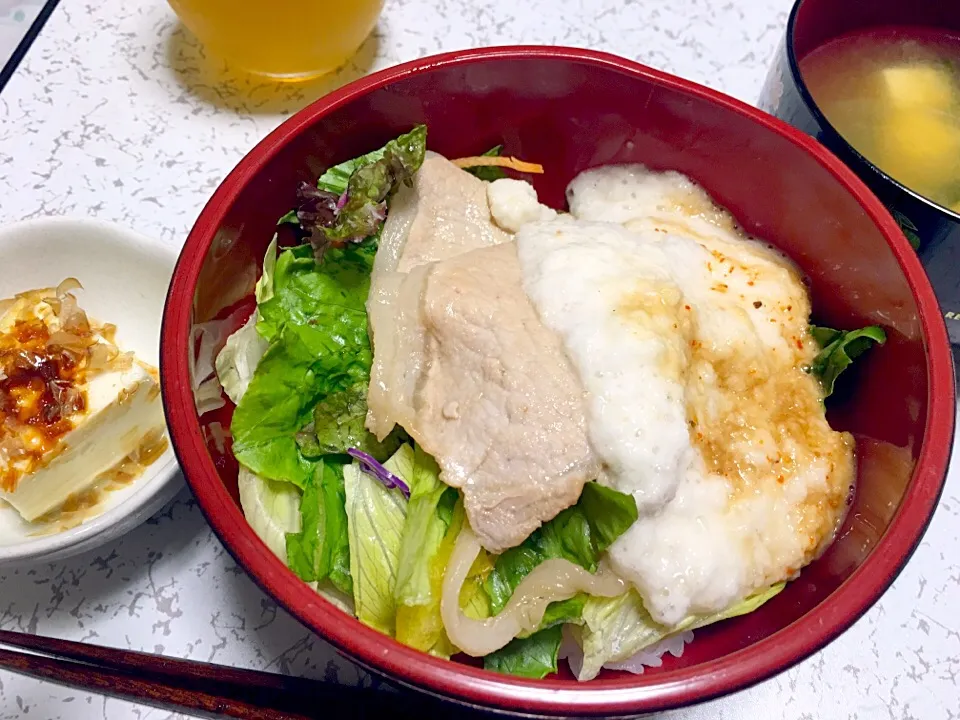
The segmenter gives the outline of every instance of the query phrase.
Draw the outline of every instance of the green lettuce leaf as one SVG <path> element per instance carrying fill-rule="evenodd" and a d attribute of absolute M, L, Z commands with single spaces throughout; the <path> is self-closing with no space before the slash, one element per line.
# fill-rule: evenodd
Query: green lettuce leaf
<path fill-rule="evenodd" d="M 462 508 L 456 511 L 460 494 L 439 481 L 439 468 L 433 459 L 418 447 L 403 444 L 384 466 L 402 479 L 410 489 L 410 497 L 406 504 L 406 513 L 396 559 L 393 592 L 396 611 L 394 636 L 405 644 L 441 657 L 449 657 L 454 651 L 444 631 L 440 610 L 441 592 L 444 572 L 461 526 L 451 527 L 455 514 L 462 516 Z"/>
<path fill-rule="evenodd" d="M 442 483 L 439 478 L 440 470 L 435 460 L 420 448 L 403 445 L 394 457 L 397 461 L 398 475 L 405 480 L 410 490 L 406 522 L 403 533 L 395 597 L 399 604 L 411 606 L 426 605 L 434 599 L 430 579 L 430 564 L 444 537 L 451 520 L 453 508 L 459 496 L 458 492 Z"/>
<path fill-rule="evenodd" d="M 592 572 L 596 571 L 601 553 L 638 518 L 634 497 L 590 481 L 585 485 L 578 503 L 574 506 L 565 510 L 543 525 L 519 546 L 507 550 L 497 558 L 494 569 L 486 583 L 492 614 L 500 612 L 524 577 L 547 558 L 565 558 Z"/>
<path fill-rule="evenodd" d="M 368 153 L 351 159 L 330 168 L 321 175 L 317 182 L 318 189 L 333 193 L 339 196 L 346 192 L 350 178 L 357 169 L 365 165 L 373 164 L 384 157 L 386 146 Z"/>
<path fill-rule="evenodd" d="M 354 446 L 380 459 L 388 455 L 403 439 L 398 434 L 380 443 L 365 430 L 366 394 L 372 360 L 365 307 L 376 248 L 376 240 L 330 249 L 323 264 L 317 262 L 309 245 L 290 248 L 277 255 L 276 236 L 265 254 L 263 274 L 257 284 L 257 332 L 270 343 L 233 418 L 234 451 L 238 461 L 265 479 L 286 480 L 303 489 L 312 474 L 313 461 L 325 454 L 343 452 Z M 410 181 L 425 152 L 425 128 L 420 127 L 388 144 L 373 164 L 357 158 L 349 176 L 371 180 L 372 167 L 382 161 L 391 182 Z M 322 182 L 329 186 L 336 182 L 336 173 L 349 171 L 343 165 L 326 173 Z"/>
<path fill-rule="evenodd" d="M 343 464 L 327 460 L 316 463 L 313 476 L 305 488 L 300 506 L 302 525 L 301 531 L 287 534 L 286 543 L 287 565 L 305 582 L 316 582 L 328 579 L 339 590 L 345 593 L 352 591 L 346 510 Z"/>
<path fill-rule="evenodd" d="M 347 190 L 351 176 L 361 167 L 373 164 L 383 160 L 389 145 L 331 167 L 322 174 L 316 184 L 317 190 L 331 194 L 336 199 L 343 195 Z M 399 147 L 401 153 L 419 152 L 421 146 L 425 152 L 426 126 L 418 126 L 410 133 L 393 141 L 394 145 Z M 293 209 L 280 218 L 277 224 L 301 224 L 301 219 L 298 213 L 298 209 Z M 416 147 L 401 141 L 411 136 Z M 308 221 L 306 229 L 310 229 Z"/>
<path fill-rule="evenodd" d="M 509 549 L 499 556 L 485 584 L 490 614 L 497 614 L 503 609 L 524 577 L 543 561 L 550 558 L 565 558 L 594 573 L 597 569 L 601 553 L 636 521 L 638 515 L 634 497 L 592 482 L 586 484 L 576 505 L 563 511 L 536 531 L 519 546 Z M 502 649 L 486 657 L 484 663 L 486 668 L 506 673 L 539 678 L 556 671 L 561 627 L 565 623 L 580 624 L 588 599 L 587 595 L 579 594 L 572 598 L 551 603 L 547 608 L 538 630 L 518 637 Z"/>
<path fill-rule="evenodd" d="M 855 331 L 841 331 L 825 327 L 811 326 L 811 333 L 822 349 L 815 357 L 810 372 L 819 377 L 827 398 L 833 393 L 837 377 L 851 365 L 853 361 L 872 347 L 874 343 L 881 345 L 886 342 L 886 334 L 880 326 L 869 326 Z"/>
<path fill-rule="evenodd" d="M 296 209 L 287 212 L 277 221 L 277 225 L 290 224 L 299 225 L 299 220 Z"/>
<path fill-rule="evenodd" d="M 296 433 L 310 421 L 313 407 L 328 388 L 328 377 L 324 371 L 336 349 L 325 332 L 309 326 L 286 325 L 267 350 L 260 362 L 246 392 L 237 406 L 232 419 L 233 452 L 238 462 L 265 479 L 288 481 L 303 490 L 313 473 L 313 463 L 299 452 L 296 440 Z"/>
<path fill-rule="evenodd" d="M 377 440 L 376 436 L 366 430 L 367 401 L 366 402 L 369 379 L 355 383 L 325 397 L 315 406 L 313 414 L 314 421 L 311 434 L 311 441 L 315 444 L 316 452 L 321 454 L 340 453 L 349 448 L 356 448 L 371 455 L 382 462 L 398 449 L 406 436 L 399 426 L 382 441 Z M 364 371 L 368 378 L 369 367 Z"/>
<path fill-rule="evenodd" d="M 466 580 L 460 594 L 460 607 L 466 616 L 475 619 L 485 619 L 491 616 L 489 598 L 485 588 L 486 574 L 492 571 L 492 561 L 482 553 L 480 557 L 488 563 L 490 567 L 471 568 L 471 573 Z"/>
<path fill-rule="evenodd" d="M 442 584 L 448 563 L 463 523 L 464 512 L 459 493 L 450 487 L 445 489 L 433 512 L 433 518 L 425 522 L 413 517 L 414 507 L 413 501 L 409 504 L 400 561 L 400 573 L 407 573 L 407 584 L 409 588 L 412 579 L 416 578 L 417 600 L 425 600 L 418 604 L 408 604 L 399 591 L 400 581 L 395 592 L 397 599 L 397 639 L 405 644 L 440 657 L 448 658 L 457 651 L 447 637 L 441 615 Z M 425 536 L 430 542 L 413 542 L 423 548 L 424 558 L 416 559 L 404 554 L 410 552 L 410 537 L 418 540 Z M 443 524 L 447 529 L 438 543 L 433 547 L 433 529 Z M 429 527 L 430 531 L 426 533 L 416 532 L 417 527 Z M 404 569 L 413 565 L 413 574 Z M 422 494 L 420 498 L 428 498 L 430 494 Z"/>
<path fill-rule="evenodd" d="M 330 243 L 356 243 L 366 238 L 378 236 L 386 217 L 388 200 L 403 184 L 412 185 L 413 177 L 422 164 L 426 150 L 426 125 L 419 125 L 409 132 L 387 143 L 378 157 L 373 153 L 358 159 L 350 166 L 345 165 L 324 174 L 318 183 L 319 198 L 311 198 L 314 205 L 310 214 L 305 214 L 303 205 L 299 214 L 302 228 L 310 233 L 310 242 L 317 258 L 323 258 Z M 343 185 L 343 176 L 349 171 L 344 194 L 338 199 L 334 197 Z"/>
<path fill-rule="evenodd" d="M 465 170 L 479 179 L 489 182 L 508 177 L 503 168 L 494 166 L 476 166 L 478 167 L 465 168 Z M 503 145 L 500 144 L 483 153 L 483 157 L 498 157 L 502 155 Z"/>
<path fill-rule="evenodd" d="M 785 581 L 759 591 L 739 602 L 722 611 L 709 615 L 694 616 L 693 622 L 688 626 L 681 629 L 694 630 L 724 620 L 748 614 L 754 611 L 781 592 L 786 586 Z"/>
<path fill-rule="evenodd" d="M 365 354 L 366 365 L 370 365 L 370 352 L 367 331 L 365 304 L 369 292 L 370 276 L 376 251 L 376 243 L 365 243 L 331 250 L 326 263 L 318 264 L 307 245 L 285 249 L 276 259 L 273 269 L 261 276 L 262 287 L 258 304 L 259 319 L 256 330 L 268 341 L 274 338 L 282 326 L 287 324 L 320 326 L 347 351 L 357 351 Z M 273 279 L 268 285 L 264 280 L 267 276 Z"/>
<path fill-rule="evenodd" d="M 226 394 L 234 404 L 238 404 L 248 388 L 257 367 L 268 345 L 256 330 L 257 313 L 255 312 L 242 327 L 227 338 L 224 346 L 215 359 L 215 367 L 218 379 Z"/>
<path fill-rule="evenodd" d="M 407 501 L 398 488 L 388 489 L 376 479 L 361 471 L 357 463 L 344 466 L 347 523 L 349 538 L 350 570 L 353 581 L 353 594 L 357 618 L 362 622 L 390 636 L 394 636 L 396 631 L 396 603 L 394 598 L 402 537 L 407 511 Z M 397 473 L 397 465 L 392 458 L 383 464 L 392 472 Z"/>
<path fill-rule="evenodd" d="M 258 304 L 266 302 L 272 298 L 274 287 L 274 277 L 277 259 L 277 237 L 275 233 L 265 253 L 262 273 L 260 278 L 255 285 L 255 297 Z"/>
<path fill-rule="evenodd" d="M 301 455 L 308 460 L 315 461 L 323 459 L 325 455 L 337 454 L 327 450 L 321 446 L 316 435 L 312 424 L 308 424 L 295 435 L 296 444 Z"/>
<path fill-rule="evenodd" d="M 246 520 L 257 535 L 283 563 L 287 565 L 287 533 L 299 533 L 301 529 L 300 505 L 301 501 L 301 491 L 291 483 L 269 480 L 259 477 L 241 465 L 238 472 L 238 487 L 240 503 Z"/>
<path fill-rule="evenodd" d="M 352 593 L 343 593 L 328 580 L 317 583 L 308 583 L 308 585 L 314 588 L 316 592 L 339 609 L 352 617 L 356 616 Z"/>
<path fill-rule="evenodd" d="M 367 243 L 330 250 L 329 261 L 320 266 L 305 245 L 283 251 L 271 267 L 269 251 L 259 289 L 257 330 L 270 344 L 233 416 L 232 428 L 235 455 L 240 462 L 263 478 L 290 481 L 302 489 L 313 473 L 311 459 L 325 452 L 343 452 L 351 445 L 376 449 L 375 440 L 362 432 L 357 419 L 366 413 L 365 399 L 358 397 L 360 387 L 366 387 L 372 360 L 365 307 L 376 244 Z M 319 438 L 316 443 L 305 442 L 302 433 L 307 426 Z M 337 414 L 349 396 L 350 417 Z M 330 412 L 316 412 L 317 406 L 325 403 Z M 352 432 L 342 431 L 345 423 Z"/>
<path fill-rule="evenodd" d="M 644 648 L 655 643 L 675 630 L 656 623 L 647 612 L 639 595 L 634 589 L 615 598 L 590 598 L 585 605 L 582 616 L 584 623 L 580 635 L 583 652 L 583 664 L 578 676 L 580 680 L 594 679 L 604 664 L 626 660 Z"/>
<path fill-rule="evenodd" d="M 556 625 L 539 631 L 526 638 L 518 638 L 513 640 L 503 648 L 484 657 L 484 668 L 496 672 L 536 679 L 541 679 L 557 671 L 557 658 L 562 639 L 562 626 Z"/>
<path fill-rule="evenodd" d="M 786 584 L 781 583 L 757 593 L 719 613 L 703 616 L 689 616 L 674 627 L 663 626 L 653 620 L 645 608 L 639 594 L 633 590 L 614 598 L 589 598 L 582 611 L 583 626 L 579 635 L 583 652 L 583 664 L 577 678 L 583 681 L 595 678 L 605 664 L 623 661 L 668 636 L 687 630 L 693 630 L 723 620 L 752 612 L 781 591 Z"/>
<path fill-rule="evenodd" d="M 486 581 L 493 572 L 495 557 L 490 555 L 486 550 L 481 549 L 470 569 L 460 592 L 459 602 L 461 609 L 467 617 L 474 619 L 485 619 L 491 616 L 490 599 L 486 590 Z M 459 534 L 466 519 L 462 499 L 455 506 L 448 533 L 455 540 Z"/>
<path fill-rule="evenodd" d="M 589 527 L 589 536 L 591 544 L 591 551 L 594 561 L 590 566 L 583 565 L 594 571 L 596 567 L 596 558 L 604 551 L 638 519 L 638 513 L 634 497 L 594 482 L 586 484 L 576 507 L 581 512 Z"/>
<path fill-rule="evenodd" d="M 539 629 L 544 629 L 558 625 L 567 624 L 582 625 L 582 613 L 589 596 L 582 593 L 566 600 L 551 603 L 547 608 L 541 621 Z"/>

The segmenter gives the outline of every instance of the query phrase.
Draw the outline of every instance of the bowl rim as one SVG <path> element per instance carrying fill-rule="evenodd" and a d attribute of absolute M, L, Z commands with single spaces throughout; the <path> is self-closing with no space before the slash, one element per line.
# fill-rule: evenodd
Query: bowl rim
<path fill-rule="evenodd" d="M 145 473 L 147 477 L 134 492 L 117 505 L 73 528 L 13 545 L 0 547 L 0 566 L 15 566 L 45 561 L 53 557 L 61 559 L 73 554 L 86 551 L 120 536 L 133 529 L 134 525 L 127 525 L 130 518 L 139 516 L 141 522 L 157 511 L 180 490 L 181 485 L 175 482 L 179 467 L 174 453 L 167 451 L 157 460 L 157 467 L 150 466 Z M 171 247 L 151 237 L 118 224 L 87 217 L 44 216 L 19 221 L 0 228 L 0 247 L 12 237 L 27 236 L 50 229 L 63 230 L 83 228 L 99 235 L 115 235 L 119 241 L 145 255 L 154 250 L 158 250 L 172 261 L 176 252 Z"/>
<path fill-rule="evenodd" d="M 788 70 L 802 101 L 815 120 L 829 137 L 830 141 L 861 163 L 868 173 L 876 177 L 879 181 L 887 183 L 904 195 L 953 222 L 960 223 L 960 211 L 951 209 L 912 189 L 889 174 L 869 159 L 850 143 L 828 118 L 814 97 L 804 78 L 796 50 L 796 33 L 799 22 L 799 15 L 801 8 L 806 0 L 795 0 L 787 21 L 784 41 Z M 823 44 L 842 36 L 837 35 L 826 40 Z M 852 32 L 870 30 L 866 26 Z"/>
<path fill-rule="evenodd" d="M 669 709 L 706 700 L 744 688 L 779 673 L 827 645 L 869 609 L 894 580 L 919 543 L 936 507 L 945 480 L 954 431 L 954 373 L 946 330 L 934 293 L 917 257 L 891 215 L 856 175 L 813 139 L 768 114 L 721 93 L 612 54 L 579 48 L 516 45 L 455 51 L 426 57 L 382 70 L 344 86 L 296 113 L 255 146 L 225 179 L 202 210 L 185 243 L 168 293 L 161 336 L 161 381 L 174 447 L 204 514 L 221 541 L 259 586 L 302 622 L 357 662 L 410 687 L 468 704 L 517 712 L 562 715 L 625 715 Z M 404 646 L 342 612 L 297 579 L 255 535 L 224 486 L 206 449 L 189 387 L 186 352 L 194 290 L 199 271 L 222 218 L 247 182 L 284 147 L 287 141 L 351 100 L 411 75 L 434 68 L 506 59 L 541 59 L 585 64 L 639 77 L 723 107 L 802 147 L 845 187 L 885 236 L 917 301 L 925 343 L 928 377 L 927 432 L 907 495 L 869 559 L 811 613 L 749 647 L 701 665 L 661 674 L 579 684 L 558 679 L 532 680 L 499 674 L 437 658 Z"/>

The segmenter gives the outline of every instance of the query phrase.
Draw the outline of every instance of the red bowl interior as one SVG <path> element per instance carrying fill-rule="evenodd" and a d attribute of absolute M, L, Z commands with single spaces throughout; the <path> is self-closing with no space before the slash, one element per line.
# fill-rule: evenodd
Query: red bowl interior
<path fill-rule="evenodd" d="M 469 51 L 424 59 L 376 74 L 330 94 L 291 118 L 256 147 L 225 180 L 201 214 L 184 247 L 169 293 L 162 334 L 162 383 L 172 438 L 186 475 L 208 520 L 229 550 L 260 585 L 305 624 L 359 662 L 411 686 L 474 704 L 545 714 L 625 714 L 673 707 L 732 691 L 772 675 L 821 648 L 863 614 L 887 588 L 918 543 L 939 497 L 946 472 L 954 424 L 954 378 L 946 333 L 933 292 L 911 248 L 883 207 L 841 163 L 810 139 L 769 116 L 720 94 L 619 58 L 590 51 L 555 48 L 504 48 Z M 198 418 L 190 386 L 191 325 L 232 313 L 238 324 L 252 307 L 250 293 L 277 219 L 292 206 L 298 180 L 312 181 L 328 166 L 376 147 L 420 121 L 429 124 L 429 147 L 450 156 L 472 154 L 502 142 L 507 152 L 543 164 L 547 172 L 534 180 L 543 201 L 562 208 L 565 186 L 575 174 L 592 166 L 629 160 L 681 171 L 698 180 L 753 233 L 778 245 L 804 269 L 810 280 L 816 321 L 840 328 L 882 323 L 890 339 L 844 377 L 842 394 L 832 399 L 830 417 L 834 427 L 856 433 L 859 452 L 858 490 L 848 519 L 833 546 L 779 596 L 751 615 L 702 630 L 681 657 L 639 676 L 611 672 L 582 685 L 565 675 L 532 682 L 430 657 L 405 647 L 348 617 L 306 587 L 270 553 L 247 525 L 238 506 L 235 464 L 206 429 L 212 421 L 228 426 L 230 409 Z"/>

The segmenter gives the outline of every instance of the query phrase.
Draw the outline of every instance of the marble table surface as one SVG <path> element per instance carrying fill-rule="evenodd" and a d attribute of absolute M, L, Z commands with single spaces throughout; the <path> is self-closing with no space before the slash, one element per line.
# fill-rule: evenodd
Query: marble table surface
<path fill-rule="evenodd" d="M 754 102 L 789 11 L 790 0 L 472 0 L 388 0 L 377 30 L 347 67 L 331 78 L 305 87 L 275 87 L 227 75 L 217 59 L 209 57 L 160 0 L 63 0 L 0 97 L 0 223 L 48 214 L 90 216 L 123 223 L 179 247 L 206 199 L 240 157 L 288 115 L 330 89 L 372 70 L 442 50 L 506 43 L 555 43 L 610 50 Z M 248 667 L 314 676 L 377 687 L 381 684 L 340 657 L 281 610 L 252 583 L 213 536 L 186 489 L 169 507 L 125 538 L 68 561 L 0 573 L 0 627 Z M 960 619 L 960 472 L 955 468 L 923 544 L 884 599 L 830 647 L 779 677 L 736 695 L 666 716 L 678 720 L 771 718 L 833 720 L 860 718 L 923 719 L 960 718 Z M 0 719 L 24 717 L 71 720 L 172 717 L 167 713 L 0 673 Z"/>
<path fill-rule="evenodd" d="M 0 0 L 0 68 L 9 60 L 15 49 L 40 11 L 44 4 L 43 0 Z"/>

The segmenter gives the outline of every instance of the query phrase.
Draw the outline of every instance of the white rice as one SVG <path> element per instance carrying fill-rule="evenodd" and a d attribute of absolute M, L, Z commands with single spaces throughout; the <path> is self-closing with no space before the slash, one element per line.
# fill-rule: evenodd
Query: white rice
<path fill-rule="evenodd" d="M 634 674 L 643 674 L 645 667 L 660 667 L 663 663 L 663 656 L 668 653 L 677 658 L 682 656 L 685 646 L 694 640 L 694 631 L 684 631 L 667 637 L 656 643 L 641 650 L 631 657 L 622 661 L 603 664 L 604 669 L 630 672 Z M 579 677 L 583 662 L 583 654 L 581 646 L 568 625 L 563 627 L 563 640 L 558 655 L 559 659 L 566 659 L 573 674 Z"/>

